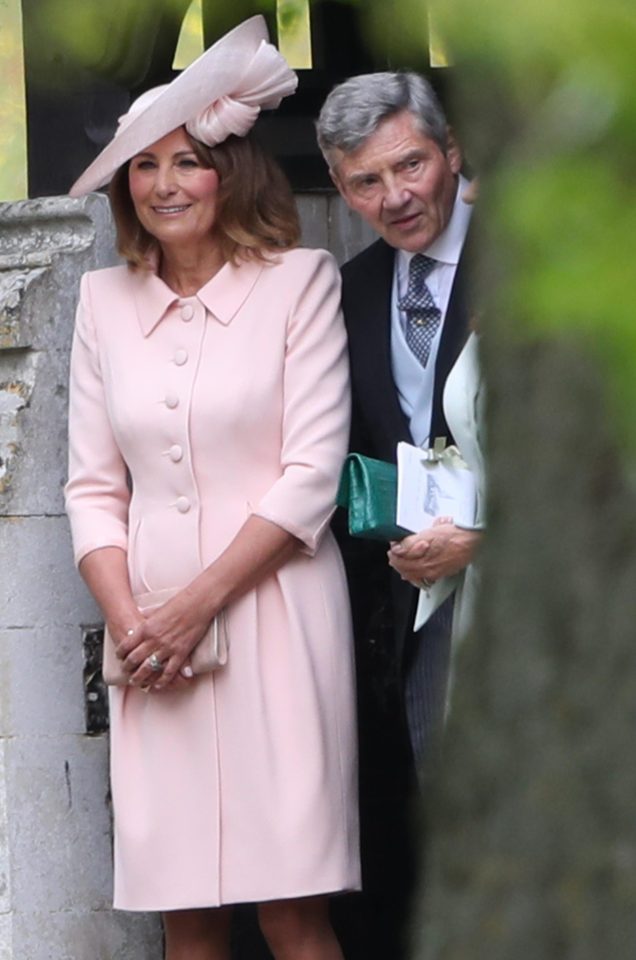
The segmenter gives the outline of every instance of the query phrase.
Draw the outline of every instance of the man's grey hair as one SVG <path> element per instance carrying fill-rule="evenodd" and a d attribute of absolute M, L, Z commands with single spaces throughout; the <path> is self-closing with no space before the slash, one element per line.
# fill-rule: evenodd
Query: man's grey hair
<path fill-rule="evenodd" d="M 354 151 L 376 130 L 382 121 L 393 115 L 405 110 L 413 114 L 422 133 L 436 142 L 445 154 L 447 146 L 447 122 L 444 112 L 432 87 L 424 77 L 413 72 L 377 72 L 353 77 L 334 87 L 325 101 L 316 124 L 318 143 L 328 165 L 333 169 L 333 152 L 337 150 L 347 153 Z"/>

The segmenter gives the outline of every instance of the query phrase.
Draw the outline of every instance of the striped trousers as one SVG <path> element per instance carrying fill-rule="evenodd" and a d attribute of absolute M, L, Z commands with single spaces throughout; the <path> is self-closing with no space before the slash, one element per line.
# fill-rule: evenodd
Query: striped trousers
<path fill-rule="evenodd" d="M 439 762 L 449 679 L 451 647 L 451 633 L 454 598 L 452 594 L 435 612 L 417 633 L 413 634 L 410 657 L 406 666 L 404 691 L 406 715 L 410 739 L 419 780 L 422 785 L 433 777 Z"/>

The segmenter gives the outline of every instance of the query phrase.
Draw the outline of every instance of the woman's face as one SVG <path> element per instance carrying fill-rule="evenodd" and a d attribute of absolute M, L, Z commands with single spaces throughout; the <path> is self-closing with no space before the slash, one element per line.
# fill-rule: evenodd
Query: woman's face
<path fill-rule="evenodd" d="M 135 156 L 129 165 L 129 188 L 136 214 L 143 227 L 163 246 L 177 245 L 181 248 L 194 245 L 209 245 L 215 221 L 219 178 L 216 171 L 202 166 L 183 128 L 178 128 Z"/>

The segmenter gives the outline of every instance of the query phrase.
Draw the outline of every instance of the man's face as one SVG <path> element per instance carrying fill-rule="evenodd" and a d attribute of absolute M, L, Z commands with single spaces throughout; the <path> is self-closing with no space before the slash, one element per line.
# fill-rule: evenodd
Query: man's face
<path fill-rule="evenodd" d="M 444 230 L 451 216 L 457 187 L 457 178 L 461 165 L 461 152 L 450 134 L 446 155 L 433 140 L 422 133 L 414 116 L 407 110 L 383 120 L 376 130 L 360 147 L 348 154 L 335 149 L 332 156 L 332 178 L 348 205 L 362 216 L 391 246 L 411 252 L 425 250 Z"/>

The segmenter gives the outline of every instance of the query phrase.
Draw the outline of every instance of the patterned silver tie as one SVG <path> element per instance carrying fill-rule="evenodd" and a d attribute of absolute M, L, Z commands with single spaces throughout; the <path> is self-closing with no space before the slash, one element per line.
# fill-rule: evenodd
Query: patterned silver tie
<path fill-rule="evenodd" d="M 405 295 L 398 300 L 398 306 L 406 315 L 406 339 L 409 347 L 424 368 L 427 364 L 432 344 L 441 319 L 441 312 L 435 303 L 425 280 L 438 262 L 422 254 L 415 254 L 410 261 L 408 287 Z"/>

